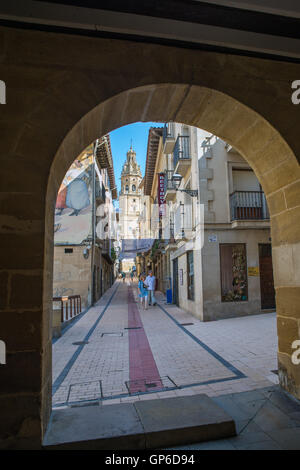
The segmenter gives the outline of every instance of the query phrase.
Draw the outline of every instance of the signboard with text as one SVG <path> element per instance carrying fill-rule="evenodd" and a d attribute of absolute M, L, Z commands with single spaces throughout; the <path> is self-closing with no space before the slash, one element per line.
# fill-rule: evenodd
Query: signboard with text
<path fill-rule="evenodd" d="M 159 173 L 158 176 L 158 197 L 159 215 L 160 217 L 165 215 L 165 210 L 164 191 L 164 182 L 165 174 L 163 173 Z"/>
<path fill-rule="evenodd" d="M 259 267 L 248 267 L 248 275 L 251 276 L 259 276 Z"/>

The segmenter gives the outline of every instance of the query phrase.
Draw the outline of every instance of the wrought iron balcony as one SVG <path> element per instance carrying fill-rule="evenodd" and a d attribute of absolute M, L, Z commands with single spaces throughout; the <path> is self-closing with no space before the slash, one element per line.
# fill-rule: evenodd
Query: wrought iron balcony
<path fill-rule="evenodd" d="M 163 129 L 163 153 L 168 154 L 172 153 L 174 147 L 175 141 L 175 127 L 174 123 L 170 122 L 171 123 L 166 123 Z"/>
<path fill-rule="evenodd" d="M 174 168 L 174 172 L 180 174 L 184 176 L 191 163 L 190 136 L 178 136 L 175 145 L 173 154 Z"/>
<path fill-rule="evenodd" d="M 234 191 L 230 196 L 230 202 L 231 220 L 266 220 L 270 218 L 266 200 L 265 195 L 263 191 Z"/>
<path fill-rule="evenodd" d="M 176 199 L 176 189 L 175 184 L 172 180 L 173 172 L 174 174 L 173 170 L 168 170 L 165 172 L 164 185 L 164 193 L 165 201 L 174 200 Z"/>
<path fill-rule="evenodd" d="M 100 184 L 96 184 L 95 191 L 95 195 L 96 199 L 101 200 L 103 202 L 105 202 L 106 198 L 106 191 L 105 187 L 101 182 Z"/>
<path fill-rule="evenodd" d="M 174 244 L 175 242 L 175 235 L 174 220 L 171 216 L 170 218 L 169 227 L 169 238 L 168 243 L 170 244 Z"/>

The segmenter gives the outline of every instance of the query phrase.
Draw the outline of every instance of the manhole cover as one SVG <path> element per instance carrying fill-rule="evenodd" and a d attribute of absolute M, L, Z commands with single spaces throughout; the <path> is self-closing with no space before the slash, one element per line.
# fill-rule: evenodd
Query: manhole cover
<path fill-rule="evenodd" d="M 110 333 L 102 333 L 101 337 L 102 335 L 102 337 L 106 336 L 111 337 L 122 337 L 123 335 L 123 333 L 116 333 L 112 332 Z"/>
<path fill-rule="evenodd" d="M 74 342 L 71 344 L 76 345 L 82 345 L 89 344 L 89 342 L 87 341 L 77 341 L 79 342 Z"/>
<path fill-rule="evenodd" d="M 167 376 L 159 377 L 144 379 L 133 380 L 125 382 L 128 391 L 130 395 L 138 393 L 145 393 L 153 391 L 162 391 L 170 389 L 178 388 L 174 381 Z"/>
<path fill-rule="evenodd" d="M 100 400 L 102 397 L 102 393 L 101 380 L 92 381 L 77 383 L 70 384 L 69 391 L 67 400 L 67 404 L 83 401 L 96 400 Z"/>

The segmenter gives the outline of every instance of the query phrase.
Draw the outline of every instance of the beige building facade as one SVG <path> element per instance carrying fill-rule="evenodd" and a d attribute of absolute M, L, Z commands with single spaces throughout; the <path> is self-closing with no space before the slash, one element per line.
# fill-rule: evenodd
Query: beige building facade
<path fill-rule="evenodd" d="M 70 311 L 73 296 L 79 297 L 82 312 L 96 302 L 112 284 L 115 276 L 112 250 L 115 234 L 116 223 L 113 202 L 117 195 L 115 184 L 109 134 L 83 151 L 68 171 L 58 194 L 56 205 L 53 271 L 53 336 L 59 336 L 68 319 L 66 308 Z M 64 313 L 61 313 L 62 301 Z M 79 162 L 83 162 L 80 168 Z M 74 168 L 79 168 L 77 172 Z"/>

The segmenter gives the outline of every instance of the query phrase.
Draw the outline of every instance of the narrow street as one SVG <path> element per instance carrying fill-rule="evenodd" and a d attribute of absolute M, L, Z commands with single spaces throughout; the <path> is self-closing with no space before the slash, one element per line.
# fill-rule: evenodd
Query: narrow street
<path fill-rule="evenodd" d="M 95 305 L 77 318 L 53 344 L 53 407 L 57 408 L 101 400 L 102 405 L 149 399 L 206 393 L 208 397 L 254 390 L 274 385 L 277 381 L 277 376 L 273 371 L 277 369 L 277 341 L 275 312 L 255 316 L 234 318 L 204 323 L 174 305 L 167 305 L 164 295 L 157 293 L 158 305 L 145 311 L 140 307 L 136 283 L 116 281 L 113 285 Z"/>

